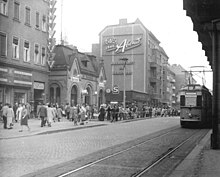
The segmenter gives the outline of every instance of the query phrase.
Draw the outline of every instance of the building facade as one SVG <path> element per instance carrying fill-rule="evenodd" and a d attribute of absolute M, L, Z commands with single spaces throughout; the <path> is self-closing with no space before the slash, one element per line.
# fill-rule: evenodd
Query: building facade
<path fill-rule="evenodd" d="M 99 37 L 99 49 L 97 49 L 97 46 L 93 46 L 94 51 L 93 52 L 103 58 L 106 74 L 108 79 L 107 82 L 106 98 L 107 102 L 115 101 L 119 102 L 123 102 L 123 91 L 126 90 L 126 103 L 135 102 L 139 104 L 151 104 L 156 105 L 160 104 L 162 90 L 163 88 L 163 82 L 162 78 L 163 72 L 163 63 L 168 61 L 168 57 L 160 45 L 160 41 L 143 25 L 139 19 L 132 23 L 127 23 L 127 19 L 121 19 L 117 25 L 111 25 L 106 27 L 100 32 Z M 123 69 L 125 66 L 125 75 Z M 125 78 L 125 86 L 123 81 Z"/>
<path fill-rule="evenodd" d="M 51 5 L 50 1 L 42 0 L 37 1 L 33 0 L 18 0 L 14 1 L 4 0 L 0 2 L 1 9 L 0 12 L 0 75 L 0 102 L 13 104 L 16 102 L 21 103 L 25 103 L 29 102 L 36 106 L 39 102 L 48 100 L 48 67 L 47 63 L 48 45 L 48 29 L 50 6 Z"/>
<path fill-rule="evenodd" d="M 181 65 L 174 64 L 169 66 L 169 70 L 175 74 L 175 81 L 173 86 L 175 87 L 175 90 L 173 94 L 175 94 L 176 99 L 175 103 L 176 107 L 179 107 L 180 101 L 180 92 L 179 94 L 180 89 L 184 87 L 186 85 L 191 83 L 192 84 L 196 84 L 196 80 L 193 77 L 192 73 L 191 73 L 182 67 Z"/>
<path fill-rule="evenodd" d="M 97 60 L 95 56 L 84 53 L 79 52 L 76 47 L 60 45 L 57 45 L 53 51 L 55 54 L 53 67 L 51 68 L 49 77 L 50 103 L 56 103 L 60 105 L 68 103 L 72 105 L 83 104 L 94 105 L 99 106 L 105 102 L 105 94 L 106 77 L 103 63 L 98 61 L 102 60 Z"/>

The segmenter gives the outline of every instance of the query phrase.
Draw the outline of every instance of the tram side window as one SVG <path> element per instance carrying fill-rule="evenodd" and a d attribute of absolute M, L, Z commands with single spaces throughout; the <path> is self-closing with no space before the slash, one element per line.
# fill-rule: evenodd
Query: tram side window
<path fill-rule="evenodd" d="M 202 106 L 202 97 L 203 96 L 199 95 L 197 97 L 197 106 Z"/>
<path fill-rule="evenodd" d="M 185 95 L 181 95 L 180 98 L 180 106 L 185 106 Z"/>

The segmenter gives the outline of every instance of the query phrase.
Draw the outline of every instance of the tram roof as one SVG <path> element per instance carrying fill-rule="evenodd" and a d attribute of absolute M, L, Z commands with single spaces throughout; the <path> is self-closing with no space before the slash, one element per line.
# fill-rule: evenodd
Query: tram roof
<path fill-rule="evenodd" d="M 201 90 L 199 91 L 204 90 L 209 91 L 209 89 L 203 85 L 197 84 L 189 84 L 187 85 L 182 88 L 181 87 L 181 91 L 198 91 Z"/>

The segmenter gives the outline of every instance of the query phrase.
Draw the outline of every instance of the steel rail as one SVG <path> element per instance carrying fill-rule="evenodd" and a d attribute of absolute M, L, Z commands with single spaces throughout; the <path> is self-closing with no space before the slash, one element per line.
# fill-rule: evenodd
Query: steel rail
<path fill-rule="evenodd" d="M 128 151 L 144 144 L 151 141 L 156 139 L 167 135 L 168 134 L 169 134 L 175 130 L 179 128 L 175 128 L 169 131 L 164 134 L 160 135 L 157 136 L 152 138 L 153 139 L 149 139 L 138 144 L 132 146 L 128 148 L 117 152 L 107 156 L 95 161 L 88 164 L 75 169 L 70 171 L 57 176 L 58 177 L 63 177 L 67 176 L 71 174 L 79 171 L 89 167 L 98 163 L 105 160 L 118 155 Z"/>
<path fill-rule="evenodd" d="M 132 176 L 133 177 L 140 177 L 145 173 L 158 164 L 168 156 L 178 149 L 184 144 L 191 139 L 197 135 L 195 134 L 192 136 L 191 136 L 181 143 L 174 148 L 170 151 L 168 152 L 163 156 L 153 163 L 137 173 Z M 198 134 L 201 130 L 197 132 Z"/>

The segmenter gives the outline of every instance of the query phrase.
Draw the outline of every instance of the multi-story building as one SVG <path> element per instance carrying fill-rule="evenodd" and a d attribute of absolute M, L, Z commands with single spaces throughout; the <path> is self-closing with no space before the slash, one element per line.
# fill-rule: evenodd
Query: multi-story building
<path fill-rule="evenodd" d="M 176 85 L 175 87 L 176 80 L 176 76 L 174 72 L 170 69 L 170 65 L 168 65 L 167 68 L 167 91 L 166 89 L 167 93 L 166 96 L 167 96 L 166 98 L 168 102 L 168 105 L 172 107 L 176 107 L 177 101 Z"/>
<path fill-rule="evenodd" d="M 68 103 L 72 105 L 82 104 L 83 103 L 90 105 L 95 105 L 100 106 L 100 104 L 105 103 L 105 91 L 106 77 L 104 67 L 102 61 L 97 59 L 94 55 L 91 55 L 84 53 L 79 52 L 76 47 L 73 46 L 57 45 L 56 46 L 53 52 L 55 53 L 54 62 L 53 66 L 50 71 L 49 81 L 50 95 L 50 103 L 58 103 L 59 105 Z"/>
<path fill-rule="evenodd" d="M 48 30 L 49 17 L 51 4 L 55 3 L 48 0 L 17 0 L 13 1 L 9 0 L 2 0 L 0 3 L 0 102 L 13 104 L 16 102 L 21 103 L 25 103 L 29 102 L 38 104 L 39 101 L 46 101 L 48 98 L 48 72 L 47 57 L 48 39 L 49 35 Z"/>
<path fill-rule="evenodd" d="M 126 93 L 126 102 L 136 102 L 141 104 L 145 103 L 150 104 L 159 104 L 161 99 L 162 87 L 163 81 L 162 83 L 163 66 L 165 61 L 168 62 L 168 57 L 160 45 L 160 41 L 155 37 L 153 33 L 146 28 L 139 19 L 132 23 L 127 23 L 127 19 L 121 19 L 117 25 L 111 25 L 107 26 L 100 32 L 99 36 L 100 40 L 99 44 L 99 48 L 94 44 L 93 49 L 94 54 L 98 55 L 104 60 L 104 64 L 107 77 L 107 89 L 106 98 L 107 102 L 113 101 L 122 102 L 123 98 L 124 88 L 125 86 Z M 125 85 L 123 81 L 124 77 L 124 66 L 125 68 Z"/>

